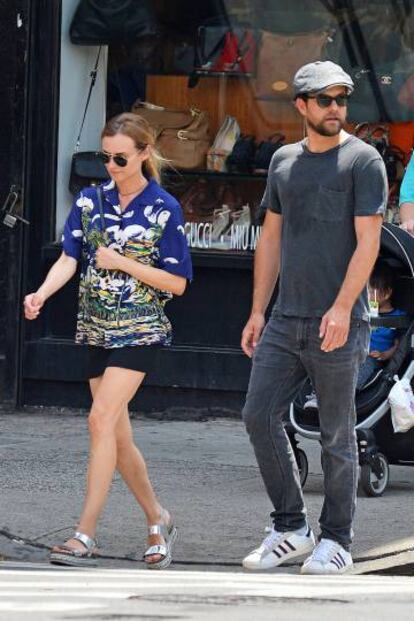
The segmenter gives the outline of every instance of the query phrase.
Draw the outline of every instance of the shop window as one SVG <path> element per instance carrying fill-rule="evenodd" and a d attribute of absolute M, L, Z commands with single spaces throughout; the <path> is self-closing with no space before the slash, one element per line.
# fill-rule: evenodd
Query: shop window
<path fill-rule="evenodd" d="M 356 89 L 350 101 L 347 130 L 353 132 L 360 123 L 370 124 L 358 129 L 360 137 L 375 145 L 386 161 L 392 191 L 387 219 L 395 219 L 399 183 L 412 147 L 414 120 L 414 3 L 409 0 L 321 0 L 310 3 L 303 0 L 261 0 L 205 1 L 201 6 L 193 0 L 154 0 L 153 5 L 159 25 L 158 34 L 110 45 L 108 59 L 107 117 L 128 109 L 147 117 L 159 130 L 158 147 L 171 163 L 164 173 L 164 184 L 182 203 L 190 246 L 204 251 L 249 252 L 255 249 L 263 216 L 260 206 L 271 156 L 280 146 L 304 138 L 304 126 L 292 103 L 291 80 L 296 70 L 306 62 L 329 59 L 342 65 L 352 75 Z"/>
<path fill-rule="evenodd" d="M 97 46 L 75 46 L 70 42 L 69 29 L 74 13 L 78 4 L 78 0 L 63 0 L 62 5 L 61 30 L 59 125 L 56 194 L 56 239 L 60 240 L 63 227 L 72 204 L 73 197 L 69 190 L 69 180 L 72 156 L 76 147 L 76 141 L 80 127 L 90 84 L 90 74 L 94 66 L 98 50 Z M 82 151 L 95 150 L 100 148 L 100 132 L 105 121 L 106 109 L 106 85 L 107 49 L 103 46 L 100 58 L 98 72 L 82 133 L 80 147 Z"/>

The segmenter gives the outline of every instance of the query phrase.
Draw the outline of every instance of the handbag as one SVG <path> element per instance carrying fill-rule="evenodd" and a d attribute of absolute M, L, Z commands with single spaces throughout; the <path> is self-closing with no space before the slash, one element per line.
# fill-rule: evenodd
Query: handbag
<path fill-rule="evenodd" d="M 132 108 L 132 112 L 146 119 L 155 132 L 156 146 L 163 157 L 170 161 L 173 166 L 182 170 L 204 169 L 206 164 L 206 157 L 209 146 L 209 120 L 208 113 L 194 108 L 183 110 L 167 108 L 146 102 L 136 101 Z"/>
<path fill-rule="evenodd" d="M 397 433 L 408 432 L 414 425 L 414 395 L 408 378 L 402 378 L 401 381 L 396 374 L 394 377 L 395 383 L 390 392 L 388 398 L 391 408 L 391 418 L 394 432 Z"/>
<path fill-rule="evenodd" d="M 235 172 L 248 173 L 253 171 L 253 162 L 256 149 L 256 145 L 254 136 L 248 135 L 241 135 L 237 140 L 230 154 L 227 159 L 226 164 L 227 170 L 230 172 Z"/>
<path fill-rule="evenodd" d="M 116 42 L 124 43 L 134 41 L 143 36 L 156 35 L 159 29 L 152 3 L 148 0 L 101 0 L 81 0 L 74 14 L 69 31 L 71 42 L 78 45 L 106 45 Z"/>
<path fill-rule="evenodd" d="M 106 181 L 109 179 L 107 171 L 97 151 L 86 151 L 84 152 L 75 152 L 72 157 L 70 176 L 69 187 L 70 192 L 74 195 L 78 194 L 83 188 L 92 185 L 97 185 Z"/>
<path fill-rule="evenodd" d="M 267 31 L 262 32 L 258 55 L 256 79 L 252 81 L 256 98 L 266 99 L 280 97 L 287 99 L 293 99 L 292 81 L 295 73 L 304 64 L 319 60 L 323 57 L 325 47 L 330 34 L 326 30 L 292 35 L 278 34 Z"/>
<path fill-rule="evenodd" d="M 266 140 L 262 141 L 258 146 L 254 159 L 254 164 L 253 162 L 255 172 L 266 172 L 269 168 L 272 157 L 276 150 L 278 150 L 284 144 L 285 136 L 280 133 L 275 133 Z"/>
<path fill-rule="evenodd" d="M 227 115 L 218 131 L 218 132 L 212 145 L 208 151 L 207 158 L 207 169 L 217 172 L 224 172 L 227 170 L 226 163 L 227 158 L 232 151 L 237 140 L 241 133 L 237 120 L 234 117 Z"/>
<path fill-rule="evenodd" d="M 257 42 L 254 32 L 250 29 L 240 27 L 230 28 L 227 26 L 201 26 L 198 30 L 196 47 L 195 68 L 196 72 L 212 72 L 246 74 L 251 74 L 255 71 Z"/>
<path fill-rule="evenodd" d="M 81 124 L 76 142 L 75 151 L 72 157 L 69 181 L 69 191 L 74 195 L 79 193 L 81 189 L 87 186 L 101 183 L 109 179 L 109 176 L 101 158 L 99 157 L 99 153 L 95 151 L 88 151 L 80 152 L 80 142 L 85 120 L 97 74 L 99 63 L 101 48 L 99 48 L 94 67 L 91 73 L 91 81 Z"/>

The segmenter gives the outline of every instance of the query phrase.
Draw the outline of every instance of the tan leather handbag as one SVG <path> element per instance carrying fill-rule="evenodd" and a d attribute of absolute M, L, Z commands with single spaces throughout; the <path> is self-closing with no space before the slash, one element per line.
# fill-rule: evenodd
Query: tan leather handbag
<path fill-rule="evenodd" d="M 194 108 L 187 110 L 172 109 L 154 105 L 147 102 L 136 101 L 133 105 L 132 112 L 144 117 L 153 128 L 156 136 L 156 146 L 163 157 L 169 160 L 174 167 L 184 170 L 205 169 L 206 165 L 206 157 L 209 146 L 209 118 L 207 113 Z"/>
<path fill-rule="evenodd" d="M 304 64 L 322 59 L 329 34 L 325 31 L 319 31 L 301 34 L 278 34 L 263 30 L 259 51 L 256 78 L 253 83 L 256 98 L 276 98 L 293 99 L 292 81 L 295 73 Z"/>

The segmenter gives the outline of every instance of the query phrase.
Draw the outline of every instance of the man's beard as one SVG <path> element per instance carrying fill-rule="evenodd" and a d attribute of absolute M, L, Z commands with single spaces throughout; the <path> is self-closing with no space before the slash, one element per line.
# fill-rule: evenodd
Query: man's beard
<path fill-rule="evenodd" d="M 313 123 L 308 117 L 307 122 L 308 126 L 312 128 L 315 132 L 322 136 L 328 137 L 332 137 L 338 135 L 344 126 L 344 122 L 339 119 L 336 119 L 337 125 L 337 129 L 328 129 L 325 125 L 326 121 L 317 124 Z"/>

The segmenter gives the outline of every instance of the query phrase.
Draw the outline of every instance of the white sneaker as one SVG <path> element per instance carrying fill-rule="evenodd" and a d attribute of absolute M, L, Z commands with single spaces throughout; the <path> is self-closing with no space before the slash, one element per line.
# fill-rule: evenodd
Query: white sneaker
<path fill-rule="evenodd" d="M 318 409 L 318 403 L 317 399 L 316 394 L 317 393 L 313 392 L 309 395 L 307 395 L 306 399 L 307 399 L 305 403 L 304 404 L 303 409 L 311 408 L 316 409 Z"/>
<path fill-rule="evenodd" d="M 245 557 L 242 562 L 243 567 L 250 570 L 257 570 L 274 568 L 289 560 L 303 555 L 313 550 L 315 543 L 315 539 L 312 531 L 309 527 L 305 534 L 299 534 L 302 530 L 290 532 L 279 532 L 273 529 L 269 533 L 260 546 Z"/>
<path fill-rule="evenodd" d="M 344 549 L 339 543 L 329 539 L 322 539 L 314 550 L 310 557 L 306 559 L 301 569 L 301 574 L 341 574 L 351 569 L 353 565 L 351 554 Z"/>

